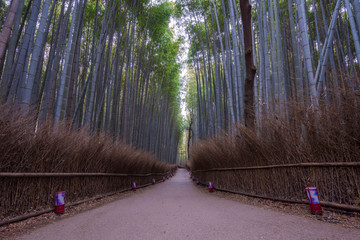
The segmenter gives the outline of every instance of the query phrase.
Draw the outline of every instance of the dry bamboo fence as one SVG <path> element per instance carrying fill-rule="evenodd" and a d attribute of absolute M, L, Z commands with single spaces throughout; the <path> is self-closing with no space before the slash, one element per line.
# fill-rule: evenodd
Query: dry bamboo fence
<path fill-rule="evenodd" d="M 360 212 L 360 162 L 332 162 L 330 163 L 310 163 L 288 164 L 261 166 L 230 168 L 217 168 L 192 171 L 193 175 L 199 179 L 201 183 L 205 184 L 212 180 L 215 189 L 256 197 L 281 201 L 303 203 L 307 202 L 305 187 L 312 185 L 317 187 L 319 194 L 320 201 L 330 207 L 340 208 L 346 210 Z"/>
<path fill-rule="evenodd" d="M 161 181 L 163 177 L 169 174 L 177 168 L 172 168 L 169 172 L 161 173 L 135 174 L 90 173 L 16 173 L 0 172 L 0 223 L 5 220 L 35 212 L 40 212 L 53 207 L 55 202 L 55 193 L 60 190 L 66 192 L 66 205 L 74 203 L 97 196 L 101 196 L 130 189 L 131 183 L 135 181 L 138 187 L 151 184 L 153 178 L 155 178 L 156 182 Z"/>

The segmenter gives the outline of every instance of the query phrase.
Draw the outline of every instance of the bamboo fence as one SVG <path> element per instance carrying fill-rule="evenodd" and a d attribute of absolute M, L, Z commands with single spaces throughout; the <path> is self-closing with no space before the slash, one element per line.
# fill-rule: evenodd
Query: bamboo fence
<path fill-rule="evenodd" d="M 125 174 L 119 173 L 20 173 L 0 172 L 0 223 L 7 223 L 13 219 L 22 218 L 46 211 L 54 206 L 55 200 L 55 193 L 58 191 L 66 191 L 66 205 L 72 204 L 96 197 L 125 191 L 131 189 L 132 182 L 136 182 L 138 187 L 151 185 L 153 177 L 157 182 L 161 181 L 164 176 L 168 176 L 171 172 L 175 171 L 175 167 L 169 171 L 164 173 Z"/>
<path fill-rule="evenodd" d="M 317 187 L 321 203 L 325 206 L 343 209 L 343 210 L 360 212 L 360 162 L 332 162 L 330 163 L 310 163 L 288 164 L 261 166 L 205 169 L 192 171 L 193 175 L 203 184 L 207 184 L 211 180 L 215 189 L 259 198 L 296 203 L 307 203 L 306 187 L 311 185 Z"/>

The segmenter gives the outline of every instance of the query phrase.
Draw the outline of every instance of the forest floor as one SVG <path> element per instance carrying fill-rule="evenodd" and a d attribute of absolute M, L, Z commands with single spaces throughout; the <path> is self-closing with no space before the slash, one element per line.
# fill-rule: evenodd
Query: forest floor
<path fill-rule="evenodd" d="M 186 171 L 179 168 L 178 174 L 169 181 L 132 192 L 123 193 L 67 209 L 65 214 L 58 216 L 51 213 L 0 228 L 0 239 L 112 239 L 356 239 L 360 233 L 360 217 L 356 214 L 346 214 L 325 210 L 323 216 L 310 215 L 308 206 L 299 204 L 287 204 L 220 192 L 209 193 L 206 187 L 197 186 L 190 180 Z"/>
<path fill-rule="evenodd" d="M 337 209 L 331 208 L 323 208 L 323 215 L 315 215 L 310 213 L 310 205 L 288 203 L 257 198 L 236 194 L 220 191 L 215 191 L 212 193 L 208 193 L 208 187 L 202 185 L 198 186 L 201 191 L 207 194 L 211 194 L 223 199 L 231 200 L 239 202 L 239 203 L 251 205 L 259 207 L 263 209 L 267 209 L 276 211 L 282 213 L 290 214 L 308 218 L 337 225 L 340 225 L 346 228 L 353 228 L 360 229 L 360 213 L 356 212 L 349 212 Z"/>

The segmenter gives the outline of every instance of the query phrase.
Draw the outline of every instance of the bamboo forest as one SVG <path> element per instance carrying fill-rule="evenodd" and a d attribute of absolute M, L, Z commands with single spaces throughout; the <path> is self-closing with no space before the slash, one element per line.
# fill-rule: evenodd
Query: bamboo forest
<path fill-rule="evenodd" d="M 206 184 L 210 181 L 220 189 L 292 202 L 303 198 L 306 186 L 315 185 L 322 190 L 322 198 L 329 206 L 360 211 L 360 3 L 356 0 L 0 0 L 0 180 L 5 184 L 0 184 L 0 217 L 9 218 L 23 214 L 32 206 L 42 209 L 52 200 L 49 196 L 57 189 L 77 189 L 76 193 L 67 197 L 70 202 L 126 189 L 130 180 L 120 178 L 121 174 L 136 174 L 138 184 L 161 180 L 179 167 L 188 169 L 200 183 Z M 54 178 L 50 185 L 44 176 L 50 174 L 97 174 L 94 178 Z M 38 174 L 23 186 L 15 181 L 15 174 Z M 16 195 L 26 189 L 42 192 L 44 197 L 31 197 L 24 193 Z M 108 178 L 99 176 L 99 174 L 120 174 Z M 31 199 L 26 204 L 19 206 L 24 199 Z"/>

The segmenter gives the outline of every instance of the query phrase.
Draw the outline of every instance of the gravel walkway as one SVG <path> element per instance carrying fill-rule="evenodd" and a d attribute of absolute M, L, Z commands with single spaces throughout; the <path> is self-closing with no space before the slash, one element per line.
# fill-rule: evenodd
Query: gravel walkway
<path fill-rule="evenodd" d="M 86 212 L 56 222 L 35 230 L 29 234 L 20 237 L 19 239 L 104 239 L 194 239 L 199 240 L 222 239 L 360 239 L 360 229 L 349 229 L 336 225 L 322 222 L 298 216 L 294 216 L 239 203 L 234 201 L 219 198 L 202 192 L 191 182 L 185 170 L 179 169 L 175 177 L 166 182 L 145 190 L 137 195 L 119 200 Z"/>

